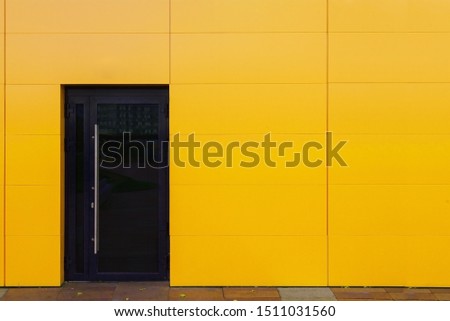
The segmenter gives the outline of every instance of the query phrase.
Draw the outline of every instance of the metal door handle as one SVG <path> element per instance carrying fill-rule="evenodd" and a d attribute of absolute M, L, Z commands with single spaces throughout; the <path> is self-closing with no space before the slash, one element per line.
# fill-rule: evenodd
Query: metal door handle
<path fill-rule="evenodd" d="M 98 126 L 96 123 L 94 126 L 94 254 L 97 254 L 99 251 L 99 156 L 98 149 L 99 147 Z"/>

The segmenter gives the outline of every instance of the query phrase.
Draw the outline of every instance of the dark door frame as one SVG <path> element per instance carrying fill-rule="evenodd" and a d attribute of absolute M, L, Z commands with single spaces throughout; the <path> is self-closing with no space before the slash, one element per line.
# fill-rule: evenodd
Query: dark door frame
<path fill-rule="evenodd" d="M 81 281 L 126 281 L 149 280 L 166 280 L 169 276 L 169 172 L 168 167 L 159 170 L 163 171 L 159 177 L 162 188 L 159 200 L 159 252 L 158 273 L 98 273 L 97 268 L 97 258 L 94 254 L 94 245 L 91 239 L 94 227 L 91 204 L 94 200 L 94 196 L 89 187 L 93 185 L 94 167 L 94 155 L 92 139 L 97 108 L 96 103 L 108 103 L 124 101 L 157 102 L 160 106 L 160 140 L 169 141 L 168 118 L 168 100 L 169 95 L 168 86 L 66 86 L 65 91 L 65 171 L 65 246 L 64 268 L 66 280 Z M 83 209 L 84 214 L 82 251 L 83 262 L 77 262 L 76 227 L 77 223 L 76 210 L 76 164 L 77 106 L 83 105 L 84 119 L 82 124 L 83 132 L 84 158 L 82 162 L 84 169 L 83 184 L 84 188 Z M 168 162 L 168 151 L 164 151 Z"/>

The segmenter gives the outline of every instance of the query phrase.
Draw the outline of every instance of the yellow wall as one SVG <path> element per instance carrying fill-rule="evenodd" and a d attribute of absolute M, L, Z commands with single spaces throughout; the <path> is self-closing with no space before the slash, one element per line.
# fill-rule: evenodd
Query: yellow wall
<path fill-rule="evenodd" d="M 62 260 L 64 249 L 64 203 L 62 86 L 74 84 L 170 84 L 170 135 L 195 133 L 201 141 L 259 140 L 269 131 L 277 141 L 290 140 L 298 146 L 309 140 L 323 141 L 327 130 L 333 131 L 338 139 L 349 140 L 344 152 L 349 168 L 267 168 L 264 164 L 256 168 L 170 168 L 170 199 L 171 285 L 372 285 L 449 286 L 450 251 L 450 172 L 448 166 L 450 143 L 450 63 L 450 6 L 446 0 L 149 0 L 65 0 L 6 0 L 6 14 L 0 1 L 0 18 L 6 17 L 6 31 L 0 20 L 1 33 L 6 35 L 6 63 L 0 65 L 0 286 L 58 285 L 63 281 Z M 0 62 L 3 58 L 4 37 L 0 37 Z M 3 119 L 3 94 L 6 98 L 6 123 Z M 5 194 L 6 212 L 2 212 Z"/>
<path fill-rule="evenodd" d="M 170 134 L 188 134 L 194 132 L 201 142 L 216 141 L 226 144 L 231 141 L 261 141 L 263 134 L 270 132 L 278 141 L 291 140 L 297 145 L 312 139 L 322 141 L 326 126 L 326 1 L 289 0 L 281 4 L 279 0 L 224 1 L 216 0 L 171 0 L 171 39 Z M 183 168 L 171 167 L 170 217 L 171 221 L 171 285 L 327 285 L 326 192 L 326 168 L 268 168 L 263 164 L 255 168 Z"/>
<path fill-rule="evenodd" d="M 6 13 L 6 95 L 7 99 L 6 118 L 6 171 L 6 286 L 36 285 L 59 286 L 64 278 L 62 260 L 64 249 L 64 209 L 63 143 L 62 84 L 165 84 L 169 82 L 169 0 L 142 1 L 138 0 L 95 1 L 81 0 L 56 1 L 7 0 Z"/>
<path fill-rule="evenodd" d="M 329 263 L 330 285 L 450 286 L 450 260 L 447 254 L 450 249 L 450 171 L 448 166 L 450 153 L 450 90 L 450 66 L 448 58 L 450 51 L 450 2 L 443 0 L 376 0 L 354 1 L 329 0 L 329 113 L 330 129 L 340 136 L 349 140 L 346 156 L 351 165 L 349 168 L 331 168 L 329 180 Z"/>
<path fill-rule="evenodd" d="M 4 210 L 5 182 L 5 175 L 4 171 L 5 161 L 5 121 L 4 117 L 5 111 L 4 105 L 5 97 L 5 84 L 4 69 L 5 65 L 4 52 L 4 5 L 4 0 L 0 0 L 0 5 L 0 287 L 5 285 L 5 219 Z"/>

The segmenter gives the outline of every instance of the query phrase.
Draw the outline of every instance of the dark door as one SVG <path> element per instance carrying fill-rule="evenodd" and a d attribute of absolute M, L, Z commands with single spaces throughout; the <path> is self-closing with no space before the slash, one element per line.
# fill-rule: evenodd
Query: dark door
<path fill-rule="evenodd" d="M 66 276 L 66 280 L 157 280 L 166 279 L 168 274 L 168 123 L 168 88 L 66 88 Z"/>

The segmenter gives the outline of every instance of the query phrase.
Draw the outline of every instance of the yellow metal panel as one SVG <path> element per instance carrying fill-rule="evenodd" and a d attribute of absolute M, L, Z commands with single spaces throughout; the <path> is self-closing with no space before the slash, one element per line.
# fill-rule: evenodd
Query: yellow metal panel
<path fill-rule="evenodd" d="M 327 281 L 326 236 L 171 236 L 171 274 L 170 281 L 172 286 L 257 286 L 325 286 Z"/>
<path fill-rule="evenodd" d="M 443 235 L 450 236 L 450 185 L 329 185 L 329 231 L 331 235 L 424 235 Z"/>
<path fill-rule="evenodd" d="M 3 187 L 5 183 L 5 151 L 4 153 L 5 149 L 4 142 L 5 142 L 3 132 L 0 132 L 0 185 Z M 3 208 L 0 208 L 0 220 L 3 216 Z M 3 130 L 3 122 L 0 126 L 0 130 Z"/>
<path fill-rule="evenodd" d="M 5 5 L 5 0 L 0 0 L 0 31 L 2 34 L 5 30 L 4 28 L 5 20 L 5 11 L 4 13 Z"/>
<path fill-rule="evenodd" d="M 5 82 L 5 57 L 5 39 L 3 35 L 4 34 L 0 34 L 0 84 L 2 84 L 1 87 L 3 87 L 3 85 Z M 0 21 L 2 27 L 1 27 L 3 30 L 3 23 Z M 1 0 L 0 1 L 0 6 L 2 6 L 1 1 Z M 4 88 L 1 90 L 4 91 Z"/>
<path fill-rule="evenodd" d="M 4 278 L 5 274 L 4 267 L 5 266 L 4 257 L 5 253 L 4 252 L 4 235 L 2 234 L 0 234 L 0 287 L 1 287 L 5 286 L 5 282 Z"/>
<path fill-rule="evenodd" d="M 62 142 L 62 137 L 58 135 L 11 135 L 7 137 L 7 145 L 6 168 L 7 174 L 6 185 L 51 185 L 55 186 L 60 184 L 61 176 L 60 168 L 61 164 Z"/>
<path fill-rule="evenodd" d="M 5 228 L 4 223 L 5 219 L 4 202 L 4 156 L 5 158 L 4 151 L 4 136 L 0 134 L 0 287 L 4 285 L 4 263 L 5 265 L 4 258 L 4 246 Z M 3 97 L 0 97 L 0 105 L 3 106 Z M 3 117 L 0 126 L 3 127 Z M 3 113 L 0 109 L 0 113 L 3 114 Z"/>
<path fill-rule="evenodd" d="M 450 82 L 450 66 L 448 59 L 450 52 L 450 33 L 411 33 L 407 34 L 391 33 L 392 34 L 382 33 L 366 34 L 361 33 L 357 34 L 329 34 L 329 50 L 330 56 L 329 73 L 331 82 Z"/>
<path fill-rule="evenodd" d="M 4 143 L 4 125 L 5 127 L 4 121 L 5 123 L 4 116 L 4 85 L 0 84 L 0 184 L 3 188 L 4 184 L 4 166 L 5 162 Z M 2 220 L 3 216 L 3 209 L 4 208 L 0 207 L 0 220 Z M 0 228 L 0 232 L 1 234 L 1 230 Z"/>
<path fill-rule="evenodd" d="M 450 148 L 450 135 L 336 135 L 333 140 L 348 140 L 347 144 L 342 149 L 341 156 L 347 161 L 348 167 L 343 167 L 336 165 L 330 168 L 329 184 L 403 184 L 407 185 L 414 184 L 450 184 L 450 169 L 448 163 Z"/>
<path fill-rule="evenodd" d="M 154 0 L 150 1 L 140 0 L 67 0 L 63 1 L 53 0 L 7 0 L 7 31 L 13 33 L 102 33 L 109 32 L 113 33 L 154 32 L 169 32 L 169 0 Z"/>
<path fill-rule="evenodd" d="M 170 193 L 170 235 L 326 235 L 326 184 L 322 185 L 306 185 L 302 186 L 290 185 L 172 185 Z"/>
<path fill-rule="evenodd" d="M 450 84 L 425 83 L 415 84 L 375 84 L 329 84 L 329 116 L 330 130 L 339 133 L 359 133 L 414 134 L 450 134 Z"/>
<path fill-rule="evenodd" d="M 7 84 L 149 84 L 167 84 L 169 79 L 169 36 L 160 34 L 32 34 L 15 34 L 7 36 Z"/>
<path fill-rule="evenodd" d="M 62 252 L 60 236 L 6 236 L 6 286 L 61 286 L 61 269 L 60 265 Z"/>
<path fill-rule="evenodd" d="M 247 134 L 262 133 L 323 133 L 326 129 L 326 85 L 317 84 L 301 85 L 172 85 L 170 89 L 170 134 L 180 133 L 215 134 L 230 134 L 243 133 Z"/>
<path fill-rule="evenodd" d="M 60 86 L 56 85 L 51 86 L 41 85 L 8 85 L 7 88 L 7 123 L 6 125 L 8 134 L 53 134 L 60 135 L 63 125 L 61 121 L 62 114 Z"/>
<path fill-rule="evenodd" d="M 5 89 L 4 84 L 1 84 L 0 82 L 0 134 L 3 138 L 4 134 L 4 128 L 5 124 L 4 113 L 4 105 L 5 99 L 4 101 L 5 95 L 4 96 Z M 3 155 L 3 150 L 4 149 L 0 150 L 0 155 Z M 0 170 L 2 170 L 1 167 Z M 1 66 L 1 62 L 0 64 Z"/>
<path fill-rule="evenodd" d="M 330 236 L 329 260 L 330 286 L 401 286 L 424 287 L 450 287 L 450 259 L 448 255 L 450 248 L 450 236 Z"/>
<path fill-rule="evenodd" d="M 171 83 L 324 83 L 326 79 L 326 35 L 319 33 L 270 33 L 248 34 L 223 34 L 177 34 L 171 35 Z"/>
<path fill-rule="evenodd" d="M 64 261 L 65 259 L 65 237 L 66 236 L 62 235 L 60 237 L 60 249 L 59 266 L 59 277 L 60 275 L 59 282 L 60 284 L 64 283 L 65 279 Z"/>
<path fill-rule="evenodd" d="M 65 186 L 66 182 L 65 173 L 66 168 L 65 161 L 66 163 L 65 156 L 66 156 L 65 149 L 65 140 L 61 139 L 60 144 L 61 142 L 60 148 L 61 152 L 59 153 L 60 157 L 60 176 L 61 178 L 59 182 L 60 201 L 59 203 L 60 207 L 59 209 L 61 214 L 60 225 L 61 245 L 63 253 L 64 251 L 65 244 L 64 240 L 65 230 L 65 214 L 64 216 L 66 210 L 65 206 L 66 202 L 65 195 Z M 60 119 L 62 126 L 60 126 L 61 132 L 61 137 L 65 137 L 65 112 L 60 112 Z M 61 86 L 60 93 L 60 101 L 61 109 L 64 110 L 65 100 L 65 88 Z M 64 253 L 61 259 L 61 282 L 65 281 L 64 280 Z"/>
<path fill-rule="evenodd" d="M 337 0 L 329 0 L 329 27 L 331 32 L 450 32 L 450 3 L 446 0 L 369 0 L 359 1 Z"/>
<path fill-rule="evenodd" d="M 302 163 L 292 167 L 286 167 L 286 162 L 293 162 L 295 158 L 294 153 L 302 152 L 302 146 L 308 142 L 313 141 L 324 145 L 324 135 L 272 135 L 272 141 L 276 142 L 279 147 L 282 142 L 292 142 L 293 148 L 285 150 L 284 156 L 277 152 L 279 148 L 273 148 L 270 159 L 264 156 L 264 150 L 261 145 L 265 135 L 198 135 L 194 138 L 200 145 L 193 153 L 189 153 L 187 148 L 179 148 L 179 158 L 174 147 L 171 151 L 170 184 L 257 184 L 296 184 L 301 185 L 322 184 L 326 183 L 326 169 L 323 162 L 319 167 L 307 167 Z M 229 148 L 238 144 L 242 147 L 246 142 L 254 142 L 259 144 L 259 148 L 249 148 L 248 150 L 256 154 L 259 159 L 259 163 L 252 167 L 242 167 L 240 162 L 253 163 L 254 159 L 243 154 L 239 147 Z M 211 142 L 217 142 L 223 149 L 223 156 L 215 158 L 207 157 L 203 152 L 203 146 Z M 311 162 L 324 160 L 325 151 L 312 148 L 308 157 Z M 188 154 L 193 155 L 193 160 L 199 162 L 199 167 L 194 166 L 193 161 L 189 162 Z M 217 167 L 213 167 L 205 161 L 213 162 L 220 161 Z M 269 160 L 273 160 L 275 167 L 270 167 L 266 165 L 265 160 L 270 164 Z M 187 142 L 187 136 L 180 136 L 180 142 Z M 208 152 L 210 153 L 217 150 L 212 148 Z M 184 163 L 185 167 L 182 167 L 180 162 Z"/>
<path fill-rule="evenodd" d="M 326 32 L 326 0 L 317 0 L 313 1 L 307 0 L 226 0 L 171 0 L 171 31 L 183 33 L 210 32 Z"/>
<path fill-rule="evenodd" d="M 7 223 L 5 231 L 6 235 L 14 235 L 19 236 L 30 235 L 61 235 L 61 223 L 62 215 L 60 205 L 60 201 L 61 193 L 59 185 L 57 186 L 6 186 L 6 203 Z"/>
<path fill-rule="evenodd" d="M 4 258 L 4 236 L 5 238 L 4 229 L 4 190 L 3 181 L 0 187 L 0 287 L 1 287 L 5 285 L 4 280 L 4 263 L 5 265 Z"/>

